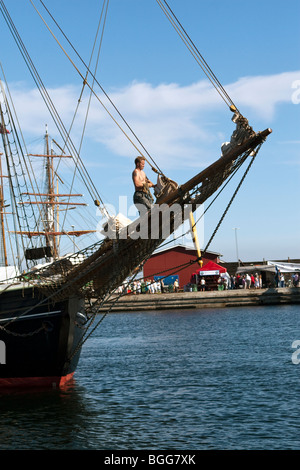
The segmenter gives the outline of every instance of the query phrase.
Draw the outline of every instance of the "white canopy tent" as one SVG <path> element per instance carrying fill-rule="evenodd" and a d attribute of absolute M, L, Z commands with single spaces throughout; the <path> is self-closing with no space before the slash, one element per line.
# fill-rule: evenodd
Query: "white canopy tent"
<path fill-rule="evenodd" d="M 237 268 L 237 273 L 249 273 L 258 271 L 261 272 L 265 271 L 267 272 L 271 272 L 275 273 L 276 272 L 276 268 L 282 273 L 289 273 L 300 272 L 300 264 L 294 263 L 287 263 L 272 261 L 267 261 L 267 264 L 257 265 L 259 264 L 253 264 L 249 265 L 241 266 Z"/>
<path fill-rule="evenodd" d="M 273 261 L 267 261 L 268 265 L 278 269 L 279 271 L 283 273 L 285 272 L 287 273 L 300 272 L 300 264 L 294 263 L 284 263 Z"/>
<path fill-rule="evenodd" d="M 245 273 L 259 272 L 264 271 L 271 272 L 275 273 L 276 269 L 275 266 L 267 265 L 258 265 L 250 264 L 252 265 L 247 265 L 241 266 L 237 268 L 237 272 L 238 274 Z"/>

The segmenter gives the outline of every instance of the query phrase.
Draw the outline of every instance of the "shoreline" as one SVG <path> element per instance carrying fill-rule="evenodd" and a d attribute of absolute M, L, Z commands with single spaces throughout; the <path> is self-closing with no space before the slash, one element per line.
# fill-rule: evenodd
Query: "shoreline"
<path fill-rule="evenodd" d="M 184 292 L 161 294 L 130 294 L 123 296 L 118 299 L 114 297 L 107 301 L 103 307 L 99 309 L 99 312 L 104 312 L 108 310 L 112 312 L 120 312 L 160 310 L 188 309 L 242 307 L 243 306 L 273 305 L 300 304 L 300 287 L 292 287 L 290 288 L 281 288 L 247 289 L 203 292 Z"/>

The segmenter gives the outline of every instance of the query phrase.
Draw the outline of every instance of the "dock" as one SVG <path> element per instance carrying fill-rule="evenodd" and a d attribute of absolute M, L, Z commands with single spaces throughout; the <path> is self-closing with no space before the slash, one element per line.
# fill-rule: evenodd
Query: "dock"
<path fill-rule="evenodd" d="M 113 297 L 98 311 L 103 312 L 109 310 L 112 312 L 128 312 L 160 310 L 188 309 L 217 308 L 228 308 L 248 306 L 273 305 L 300 304 L 300 288 L 295 287 L 289 288 L 244 289 L 203 292 L 189 292 L 146 294 L 129 294 L 118 297 Z"/>

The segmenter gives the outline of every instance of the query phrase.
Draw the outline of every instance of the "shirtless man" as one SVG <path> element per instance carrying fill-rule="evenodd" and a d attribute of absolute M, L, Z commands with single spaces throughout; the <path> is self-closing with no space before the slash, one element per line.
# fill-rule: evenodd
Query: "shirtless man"
<path fill-rule="evenodd" d="M 145 166 L 145 158 L 140 156 L 135 159 L 135 163 L 136 167 L 132 174 L 133 184 L 134 182 L 135 192 L 133 198 L 134 203 L 137 207 L 137 209 L 139 204 L 145 205 L 147 209 L 151 209 L 153 202 L 153 198 L 150 192 L 149 188 L 155 186 L 146 176 L 143 170 Z"/>

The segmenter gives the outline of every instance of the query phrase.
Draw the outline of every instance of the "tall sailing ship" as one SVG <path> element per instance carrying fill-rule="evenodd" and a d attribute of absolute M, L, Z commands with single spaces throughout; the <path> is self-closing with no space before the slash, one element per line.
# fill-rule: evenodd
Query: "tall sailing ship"
<path fill-rule="evenodd" d="M 144 147 L 138 151 L 150 164 L 157 175 L 156 200 L 151 210 L 141 210 L 138 220 L 123 222 L 122 216 L 114 217 L 109 214 L 87 172 L 79 153 L 59 117 L 51 100 L 26 52 L 26 48 L 14 27 L 5 3 L 1 0 L 0 5 L 1 12 L 16 41 L 22 49 L 26 64 L 33 70 L 39 86 L 39 90 L 60 132 L 63 141 L 62 145 L 51 139 L 46 128 L 43 153 L 30 154 L 23 150 L 13 103 L 2 71 L 1 81 L 0 116 L 1 155 L 0 178 L 0 387 L 41 386 L 61 386 L 72 378 L 79 359 L 82 346 L 100 322 L 97 313 L 112 296 L 117 301 L 116 289 L 127 279 L 134 278 L 144 263 L 157 247 L 173 233 L 188 217 L 191 221 L 191 231 L 195 230 L 193 211 L 210 198 L 247 162 L 246 174 L 271 130 L 255 132 L 213 75 L 211 77 L 219 91 L 224 94 L 235 126 L 231 139 L 222 149 L 222 156 L 212 164 L 183 184 L 178 184 L 169 178 L 158 168 L 154 168 Z M 64 228 L 66 219 L 73 209 L 85 208 L 82 194 L 73 191 L 75 175 L 84 181 L 90 198 L 107 220 L 102 238 L 80 250 L 75 249 L 62 254 L 64 236 L 73 241 L 79 237 L 93 233 L 95 229 L 75 228 L 72 224 L 72 230 Z M 61 190 L 65 182 L 59 173 L 66 161 L 75 167 L 69 192 Z M 88 78 L 97 81 L 92 72 L 87 68 L 84 83 L 94 93 Z M 191 40 L 183 30 L 187 43 L 199 54 Z M 165 1 L 169 16 L 174 14 Z M 39 172 L 33 169 L 34 162 L 40 167 Z M 201 253 L 198 247 L 198 262 L 201 263 Z"/>

